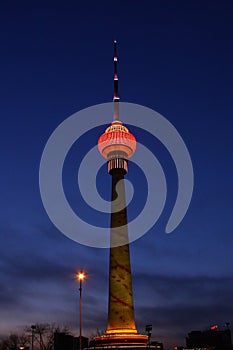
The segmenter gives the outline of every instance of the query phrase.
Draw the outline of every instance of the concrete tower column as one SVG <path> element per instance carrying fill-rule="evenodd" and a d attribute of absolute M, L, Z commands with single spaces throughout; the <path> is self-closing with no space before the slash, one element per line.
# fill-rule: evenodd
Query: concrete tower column
<path fill-rule="evenodd" d="M 108 324 L 106 333 L 119 333 L 126 332 L 137 333 L 134 316 L 133 293 L 132 286 L 129 245 L 128 243 L 120 246 L 114 246 L 122 240 L 128 242 L 127 215 L 127 211 L 125 197 L 125 190 L 123 181 L 124 179 L 125 170 L 121 168 L 116 168 L 111 171 L 112 179 L 112 204 L 111 223 L 110 238 L 112 247 L 110 249 L 109 288 Z M 123 207 L 124 208 L 117 212 L 117 206 Z M 118 182 L 118 194 L 117 196 L 116 186 Z"/>

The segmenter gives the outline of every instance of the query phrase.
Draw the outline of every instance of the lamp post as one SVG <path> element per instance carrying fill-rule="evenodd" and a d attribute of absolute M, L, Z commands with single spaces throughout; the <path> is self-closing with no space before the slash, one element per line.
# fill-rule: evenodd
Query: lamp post
<path fill-rule="evenodd" d="M 31 332 L 31 350 L 34 350 L 34 335 L 36 328 L 36 327 L 37 326 L 33 325 L 31 327 L 32 334 Z"/>
<path fill-rule="evenodd" d="M 79 319 L 80 335 L 79 350 L 82 350 L 82 283 L 86 276 L 85 275 L 83 271 L 81 270 L 77 275 L 77 277 L 79 281 Z"/>
<path fill-rule="evenodd" d="M 147 345 L 150 350 L 150 340 L 152 332 L 152 325 L 146 325 L 145 329 L 148 335 L 148 344 Z"/>

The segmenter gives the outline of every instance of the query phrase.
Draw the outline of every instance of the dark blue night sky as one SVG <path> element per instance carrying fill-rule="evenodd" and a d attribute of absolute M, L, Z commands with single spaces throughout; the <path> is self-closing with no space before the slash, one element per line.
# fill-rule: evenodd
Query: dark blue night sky
<path fill-rule="evenodd" d="M 74 275 L 81 267 L 87 271 L 88 277 L 84 287 L 84 335 L 95 334 L 97 329 L 105 329 L 107 320 L 108 270 L 108 250 L 86 247 L 69 240 L 52 225 L 42 205 L 39 189 L 39 165 L 44 146 L 53 130 L 67 117 L 84 108 L 100 103 L 112 101 L 113 55 L 113 39 L 118 39 L 120 100 L 147 106 L 164 115 L 176 128 L 182 136 L 189 150 L 194 167 L 195 185 L 192 202 L 186 216 L 174 233 L 166 236 L 165 227 L 176 196 L 177 182 L 174 165 L 158 141 L 153 142 L 144 135 L 145 144 L 154 143 L 153 151 L 162 164 L 167 177 L 169 198 L 158 222 L 147 234 L 131 245 L 131 254 L 137 328 L 143 332 L 146 324 L 153 324 L 152 337 L 167 344 L 166 350 L 177 343 L 183 344 L 187 332 L 196 329 L 204 329 L 215 323 L 223 327 L 226 321 L 233 323 L 233 274 L 232 253 L 233 247 L 232 208 L 233 188 L 232 184 L 233 70 L 233 5 L 231 1 L 158 1 L 149 0 L 99 1 L 2 2 L 0 6 L 1 80 L 0 88 L 1 128 L 1 160 L 0 267 L 0 335 L 22 330 L 24 326 L 39 322 L 53 322 L 69 326 L 78 334 L 78 287 Z M 74 152 L 81 152 L 82 146 L 77 144 L 67 159 L 70 163 L 65 170 L 67 191 L 75 205 L 75 180 L 71 169 L 76 168 Z M 140 181 L 141 189 L 137 184 L 140 174 L 134 178 L 133 171 L 127 175 L 138 187 L 136 192 L 138 203 L 144 200 L 145 183 Z M 110 192 L 110 177 L 103 172 L 105 193 L 99 176 L 101 194 L 107 198 Z M 132 206 L 129 217 L 133 217 L 140 205 Z M 88 142 L 96 143 L 92 138 L 86 138 L 84 148 Z M 103 224 L 108 224 L 109 217 L 105 217 Z"/>

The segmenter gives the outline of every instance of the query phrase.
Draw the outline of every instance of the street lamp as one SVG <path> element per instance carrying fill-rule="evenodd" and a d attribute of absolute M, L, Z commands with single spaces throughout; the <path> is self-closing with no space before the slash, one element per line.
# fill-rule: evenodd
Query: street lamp
<path fill-rule="evenodd" d="M 86 278 L 85 273 L 81 270 L 77 275 L 77 277 L 79 281 L 79 313 L 80 318 L 79 322 L 80 330 L 80 335 L 79 350 L 82 350 L 82 283 L 85 278 Z"/>
<path fill-rule="evenodd" d="M 32 331 L 31 336 L 31 350 L 34 350 L 34 334 L 36 329 L 36 325 L 32 325 L 31 328 L 31 333 Z"/>
<path fill-rule="evenodd" d="M 148 344 L 147 345 L 150 350 L 150 340 L 152 332 L 152 325 L 146 325 L 145 329 L 148 335 Z"/>

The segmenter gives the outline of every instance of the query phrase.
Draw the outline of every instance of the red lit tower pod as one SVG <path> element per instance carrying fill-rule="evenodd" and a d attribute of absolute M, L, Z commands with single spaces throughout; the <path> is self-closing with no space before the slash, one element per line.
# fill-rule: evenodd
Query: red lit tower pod
<path fill-rule="evenodd" d="M 109 346 L 120 347 L 131 346 L 136 345 L 138 350 L 140 347 L 145 348 L 148 341 L 148 336 L 139 334 L 136 328 L 135 322 L 131 272 L 130 259 L 130 255 L 128 239 L 127 214 L 124 183 L 124 176 L 128 170 L 128 159 L 133 156 L 136 150 L 136 140 L 133 134 L 123 124 L 119 119 L 119 106 L 118 85 L 117 66 L 116 41 L 114 44 L 114 120 L 111 124 L 100 137 L 98 141 L 98 148 L 101 154 L 108 162 L 108 171 L 112 177 L 112 206 L 111 217 L 110 240 L 111 244 L 110 253 L 109 288 L 108 323 L 106 332 L 104 335 L 95 338 L 95 346 L 99 348 Z"/>
<path fill-rule="evenodd" d="M 113 169 L 124 169 L 126 174 L 128 170 L 127 161 L 135 152 L 136 148 L 136 140 L 133 134 L 131 134 L 127 128 L 118 120 L 112 122 L 112 124 L 106 129 L 104 134 L 101 135 L 98 141 L 98 147 L 100 152 L 102 156 L 108 160 L 108 170 L 110 174 Z"/>

